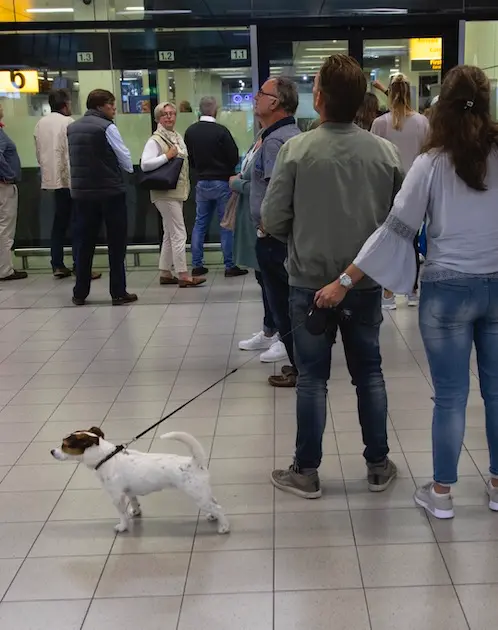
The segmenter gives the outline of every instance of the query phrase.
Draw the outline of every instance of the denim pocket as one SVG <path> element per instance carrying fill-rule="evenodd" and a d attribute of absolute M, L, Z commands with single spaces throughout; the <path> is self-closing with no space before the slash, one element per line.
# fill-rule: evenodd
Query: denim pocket
<path fill-rule="evenodd" d="M 421 299 L 421 318 L 426 309 L 435 320 L 447 326 L 462 324 L 472 321 L 474 308 L 472 297 L 472 290 L 468 283 L 464 280 L 447 280 L 423 284 Z"/>

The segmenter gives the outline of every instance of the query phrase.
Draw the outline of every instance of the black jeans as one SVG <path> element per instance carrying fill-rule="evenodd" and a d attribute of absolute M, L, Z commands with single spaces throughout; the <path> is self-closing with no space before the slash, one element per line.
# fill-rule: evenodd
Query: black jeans
<path fill-rule="evenodd" d="M 54 190 L 54 202 L 55 206 L 51 236 L 51 263 L 53 271 L 64 267 L 64 241 L 71 225 L 72 211 L 72 203 L 70 190 L 66 188 Z M 74 246 L 73 248 L 73 262 L 74 260 Z"/>
<path fill-rule="evenodd" d="M 289 312 L 289 292 L 288 275 L 284 264 L 287 257 L 287 245 L 270 236 L 262 238 L 258 238 L 256 244 L 256 254 L 263 282 L 272 316 L 285 347 L 291 364 L 295 367 L 293 341 L 291 324 Z"/>
<path fill-rule="evenodd" d="M 304 324 L 308 311 L 314 300 L 315 290 L 291 287 L 290 307 L 294 334 L 296 364 L 299 372 L 297 384 L 297 417 L 296 462 L 300 468 L 317 469 L 322 460 L 322 438 L 326 423 L 327 403 L 327 382 L 330 377 L 332 347 L 339 329 L 341 333 L 348 368 L 358 399 L 358 411 L 364 446 L 364 456 L 367 462 L 376 463 L 383 461 L 389 452 L 387 437 L 387 395 L 381 367 L 381 359 L 379 343 L 379 332 L 382 319 L 380 288 L 350 291 L 340 306 L 344 310 L 342 316 L 336 317 L 331 313 L 332 322 L 327 333 L 318 336 L 310 334 Z"/>
<path fill-rule="evenodd" d="M 76 283 L 74 289 L 74 297 L 81 299 L 86 299 L 90 292 L 92 265 L 95 248 L 101 226 L 104 220 L 106 229 L 110 272 L 110 293 L 113 298 L 123 297 L 126 292 L 125 260 L 127 241 L 127 214 L 125 193 L 97 200 L 74 200 L 74 221 L 76 252 Z"/>
<path fill-rule="evenodd" d="M 416 277 L 414 286 L 413 291 L 415 294 L 418 290 L 419 286 L 419 282 L 420 266 L 419 247 L 418 242 L 419 238 L 418 233 L 414 239 L 414 246 L 416 261 Z"/>
<path fill-rule="evenodd" d="M 263 281 L 262 276 L 260 271 L 255 270 L 255 276 L 258 283 L 261 289 L 262 295 L 262 299 L 264 308 L 263 329 L 266 335 L 271 336 L 275 335 L 277 331 L 277 327 L 274 322 L 273 316 L 271 311 L 265 287 Z"/>

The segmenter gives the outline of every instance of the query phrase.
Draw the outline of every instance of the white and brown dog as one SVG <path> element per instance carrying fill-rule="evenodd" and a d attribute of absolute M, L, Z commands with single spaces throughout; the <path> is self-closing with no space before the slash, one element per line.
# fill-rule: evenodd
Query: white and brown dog
<path fill-rule="evenodd" d="M 128 530 L 131 518 L 141 515 L 141 509 L 137 497 L 142 496 L 170 487 L 178 488 L 191 497 L 201 511 L 206 514 L 208 520 L 218 520 L 218 533 L 224 534 L 229 532 L 229 523 L 221 507 L 213 497 L 210 483 L 206 456 L 200 443 L 192 435 L 182 432 L 171 432 L 161 436 L 162 439 L 172 439 L 185 443 L 192 453 L 191 457 L 159 453 L 144 453 L 134 450 L 124 450 L 116 454 L 95 471 L 103 486 L 110 496 L 120 516 L 120 522 L 114 527 L 118 533 Z M 115 445 L 105 440 L 103 432 L 96 426 L 88 430 L 76 431 L 63 440 L 61 448 L 54 449 L 50 452 L 55 459 L 62 461 L 70 459 L 81 462 L 93 471 L 104 458 L 115 450 Z"/>

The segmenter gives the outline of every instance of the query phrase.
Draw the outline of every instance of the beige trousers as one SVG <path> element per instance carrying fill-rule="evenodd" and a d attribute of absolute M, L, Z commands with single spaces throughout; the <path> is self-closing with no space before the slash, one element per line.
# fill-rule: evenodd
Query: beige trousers
<path fill-rule="evenodd" d="M 154 202 L 162 217 L 163 229 L 164 234 L 161 249 L 159 264 L 160 271 L 171 271 L 174 269 L 178 273 L 187 272 L 186 249 L 187 234 L 184 221 L 183 212 L 183 202 L 178 200 L 161 199 Z"/>
<path fill-rule="evenodd" d="M 4 278 L 12 274 L 14 270 L 12 263 L 12 255 L 11 251 L 13 246 L 16 228 L 18 205 L 18 190 L 16 185 L 12 184 L 4 184 L 0 183 L 0 278 Z"/>

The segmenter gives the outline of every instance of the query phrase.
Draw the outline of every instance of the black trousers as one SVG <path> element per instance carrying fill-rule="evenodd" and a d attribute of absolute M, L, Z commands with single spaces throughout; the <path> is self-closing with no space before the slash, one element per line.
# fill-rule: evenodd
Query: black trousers
<path fill-rule="evenodd" d="M 125 193 L 109 197 L 105 197 L 99 200 L 73 200 L 76 270 L 76 283 L 74 289 L 74 297 L 81 299 L 86 299 L 90 292 L 92 265 L 95 248 L 102 222 L 105 223 L 107 239 L 110 274 L 110 293 L 112 298 L 124 297 L 126 290 L 125 260 L 127 241 L 127 214 Z"/>
<path fill-rule="evenodd" d="M 416 261 L 416 277 L 414 286 L 413 291 L 415 294 L 418 290 L 419 284 L 418 279 L 419 281 L 420 267 L 419 249 L 418 240 L 418 233 L 414 240 L 414 246 Z"/>
<path fill-rule="evenodd" d="M 72 203 L 70 190 L 65 188 L 54 190 L 54 203 L 55 207 L 51 235 L 51 263 L 53 271 L 64 267 L 64 241 L 71 225 L 72 211 Z M 74 259 L 74 248 L 73 250 L 73 261 Z"/>
<path fill-rule="evenodd" d="M 258 238 L 256 244 L 256 253 L 260 271 L 272 316 L 282 340 L 286 348 L 291 364 L 295 367 L 293 338 L 289 310 L 289 292 L 288 275 L 284 264 L 287 257 L 287 245 L 270 236 L 262 238 Z"/>

